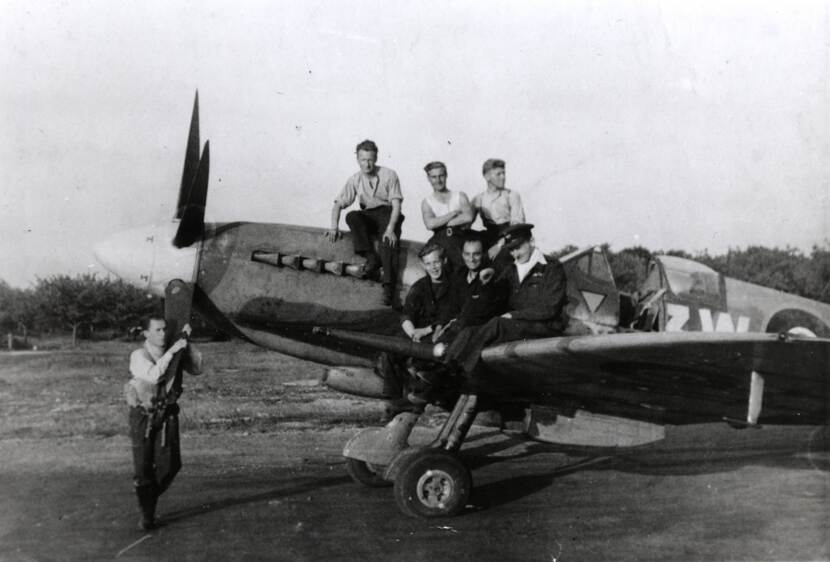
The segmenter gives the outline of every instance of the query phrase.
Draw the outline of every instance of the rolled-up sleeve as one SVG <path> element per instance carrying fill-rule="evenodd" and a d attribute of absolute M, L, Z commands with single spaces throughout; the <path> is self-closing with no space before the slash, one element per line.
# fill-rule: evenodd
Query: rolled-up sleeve
<path fill-rule="evenodd" d="M 351 205 L 354 201 L 357 194 L 357 190 L 353 178 L 349 178 L 344 186 L 336 198 L 334 202 L 338 204 L 341 208 L 345 208 Z"/>
<path fill-rule="evenodd" d="M 144 349 L 137 349 L 130 355 L 130 372 L 133 377 L 154 384 L 156 384 L 164 374 L 172 358 L 170 354 L 166 353 L 155 363 Z"/>
<path fill-rule="evenodd" d="M 396 172 L 390 170 L 390 174 L 388 188 L 388 200 L 391 201 L 396 199 L 402 201 L 403 197 L 399 179 Z"/>

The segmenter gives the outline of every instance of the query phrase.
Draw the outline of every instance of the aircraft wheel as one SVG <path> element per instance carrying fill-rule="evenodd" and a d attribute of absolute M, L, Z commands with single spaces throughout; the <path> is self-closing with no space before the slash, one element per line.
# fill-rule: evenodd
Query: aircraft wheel
<path fill-rule="evenodd" d="M 472 486 L 471 472 L 456 454 L 442 449 L 425 449 L 410 457 L 401 468 L 394 482 L 394 495 L 398 506 L 406 515 L 428 518 L 453 516 L 462 511 L 467 503 Z"/>
<path fill-rule="evenodd" d="M 382 467 L 377 467 L 361 460 L 355 459 L 350 457 L 346 457 L 346 465 L 347 471 L 353 480 L 363 485 L 370 487 L 388 487 L 393 485 L 392 482 L 383 478 L 383 471 Z"/>

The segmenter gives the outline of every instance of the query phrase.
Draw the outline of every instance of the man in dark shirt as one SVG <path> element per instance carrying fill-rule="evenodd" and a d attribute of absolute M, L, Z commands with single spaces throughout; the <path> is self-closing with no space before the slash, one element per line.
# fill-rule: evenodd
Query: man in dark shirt
<path fill-rule="evenodd" d="M 507 307 L 507 312 L 479 327 L 464 328 L 446 349 L 445 360 L 460 367 L 468 377 L 473 376 L 480 360 L 481 351 L 486 347 L 502 342 L 530 338 L 550 337 L 561 334 L 566 325 L 566 315 L 564 309 L 566 302 L 566 277 L 562 265 L 557 261 L 548 261 L 535 246 L 531 231 L 533 225 L 527 224 L 511 225 L 504 233 L 505 243 L 515 263 L 504 271 L 504 277 L 509 288 Z"/>
<path fill-rule="evenodd" d="M 420 341 L 422 337 L 430 335 L 444 326 L 457 315 L 459 308 L 457 293 L 453 289 L 450 277 L 446 271 L 445 249 L 434 243 L 428 243 L 418 253 L 427 275 L 414 283 L 406 297 L 403 309 L 402 329 L 411 340 Z"/>
<path fill-rule="evenodd" d="M 498 276 L 493 268 L 488 263 L 481 234 L 470 230 L 466 236 L 462 246 L 462 255 L 464 267 L 452 273 L 452 282 L 459 308 L 458 313 L 449 324 L 444 325 L 442 330 L 433 335 L 433 341 L 451 342 L 463 328 L 482 325 L 492 318 L 499 315 L 505 311 L 508 289 L 506 279 Z"/>
<path fill-rule="evenodd" d="M 401 327 L 406 336 L 417 342 L 424 338 L 429 338 L 433 342 L 443 331 L 445 326 L 459 313 L 458 293 L 453 287 L 450 275 L 446 268 L 447 262 L 445 251 L 440 245 L 430 241 L 418 252 L 422 265 L 427 275 L 418 280 L 411 286 L 404 303 Z M 393 373 L 399 384 L 403 387 L 406 398 L 390 401 L 386 406 L 385 419 L 390 419 L 402 411 L 422 411 L 426 402 L 434 397 L 434 393 L 427 397 L 426 392 L 434 390 L 428 367 L 423 362 L 384 354 L 382 359 L 388 365 L 384 371 Z"/>
<path fill-rule="evenodd" d="M 494 269 L 486 264 L 486 256 L 482 239 L 478 233 L 470 233 L 463 244 L 462 255 L 466 267 L 455 273 L 453 284 L 458 294 L 458 298 L 461 308 L 453 326 L 457 330 L 471 326 L 478 326 L 499 315 L 505 311 L 508 289 L 505 277 L 498 277 Z"/>

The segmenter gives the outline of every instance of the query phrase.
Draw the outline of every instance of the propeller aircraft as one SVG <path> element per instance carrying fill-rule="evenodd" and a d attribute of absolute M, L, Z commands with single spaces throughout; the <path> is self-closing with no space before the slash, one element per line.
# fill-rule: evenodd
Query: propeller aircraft
<path fill-rule="evenodd" d="M 642 287 L 633 295 L 618 291 L 607 260 L 600 249 L 590 247 L 561 257 L 568 283 L 568 328 L 563 336 L 494 344 L 482 352 L 482 395 L 461 391 L 444 425 L 428 447 L 409 447 L 407 439 L 420 414 L 401 412 L 384 427 L 363 429 L 343 449 L 352 478 L 367 486 L 392 486 L 397 504 L 404 513 L 424 517 L 450 516 L 463 511 L 472 487 L 472 476 L 458 452 L 485 396 L 505 412 L 520 412 L 520 422 L 528 436 L 545 442 L 614 447 L 636 446 L 663 438 L 666 425 L 724 422 L 738 429 L 766 424 L 826 425 L 830 395 L 830 305 L 729 278 L 695 261 L 669 256 L 654 256 Z M 354 254 L 349 232 L 333 244 L 324 238 L 323 228 L 250 222 L 205 223 L 210 155 L 207 141 L 200 152 L 198 92 L 193 107 L 176 213 L 171 222 L 123 231 L 96 245 L 95 256 L 110 271 L 133 285 L 164 297 L 167 320 L 174 333 L 188 321 L 193 307 L 227 334 L 279 352 L 329 366 L 323 381 L 331 388 L 351 394 L 386 399 L 401 398 L 402 388 L 381 358 L 390 354 L 440 363 L 435 346 L 411 342 L 401 333 L 399 312 L 382 304 L 382 286 L 363 275 L 364 258 Z M 398 246 L 398 299 L 423 274 L 417 254 L 421 244 L 403 239 Z"/>

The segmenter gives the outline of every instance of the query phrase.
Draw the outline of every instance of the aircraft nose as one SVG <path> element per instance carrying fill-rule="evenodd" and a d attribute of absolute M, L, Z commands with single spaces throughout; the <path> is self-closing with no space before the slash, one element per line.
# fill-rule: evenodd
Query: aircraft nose
<path fill-rule="evenodd" d="M 95 256 L 105 268 L 126 282 L 148 292 L 162 296 L 168 283 L 176 278 L 191 283 L 195 278 L 200 242 L 184 248 L 177 248 L 171 243 L 178 227 L 178 221 L 167 224 L 149 225 L 121 232 L 95 245 L 93 249 Z"/>
<path fill-rule="evenodd" d="M 144 227 L 120 232 L 94 245 L 93 251 L 96 258 L 106 269 L 123 280 L 141 289 L 148 290 L 152 276 L 153 264 L 153 249 L 154 233 L 151 228 Z"/>

